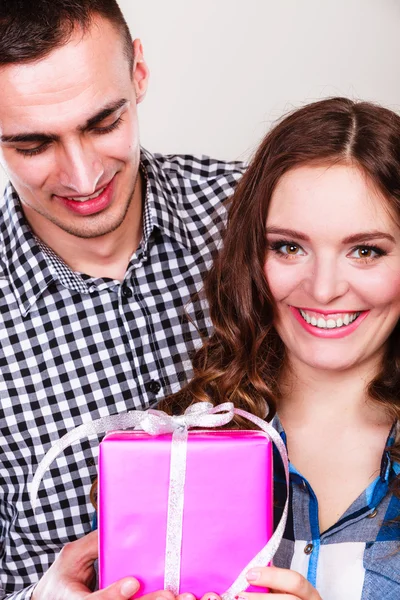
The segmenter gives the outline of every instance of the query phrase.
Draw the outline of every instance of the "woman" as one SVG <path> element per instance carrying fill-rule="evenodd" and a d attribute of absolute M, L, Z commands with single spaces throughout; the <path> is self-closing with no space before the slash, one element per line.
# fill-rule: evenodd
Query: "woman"
<path fill-rule="evenodd" d="M 206 400 L 218 404 L 229 399 L 237 406 L 264 418 L 267 412 L 286 441 L 291 465 L 291 516 L 273 568 L 262 569 L 250 575 L 253 584 L 273 588 L 278 597 L 306 600 L 359 600 L 400 597 L 400 466 L 400 443 L 397 424 L 400 413 L 400 342 L 399 337 L 400 291 L 400 118 L 389 110 L 367 103 L 356 103 L 342 97 L 315 102 L 289 115 L 266 136 L 234 195 L 223 249 L 216 259 L 205 288 L 216 333 L 194 357 L 195 379 L 176 396 L 165 401 L 160 408 L 178 413 L 193 401 Z M 277 502 L 282 502 L 284 493 L 277 473 Z M 261 594 L 242 593 L 241 598 L 259 600 L 265 597 Z"/>

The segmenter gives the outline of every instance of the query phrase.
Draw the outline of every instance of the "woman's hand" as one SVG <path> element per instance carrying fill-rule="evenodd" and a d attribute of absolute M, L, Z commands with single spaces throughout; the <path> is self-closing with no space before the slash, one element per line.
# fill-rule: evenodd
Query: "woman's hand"
<path fill-rule="evenodd" d="M 301 575 L 295 571 L 275 567 L 255 568 L 247 573 L 247 578 L 251 585 L 269 588 L 274 595 L 276 595 L 276 600 L 315 600 L 322 600 L 316 589 Z M 242 600 L 267 600 L 268 596 L 266 596 L 262 593 L 254 593 L 242 592 L 239 597 Z"/>
<path fill-rule="evenodd" d="M 291 570 L 274 567 L 252 569 L 247 575 L 247 579 L 251 585 L 270 589 L 271 593 L 275 595 L 276 600 L 322 600 L 318 592 L 303 576 L 296 572 Z M 260 591 L 260 593 L 243 592 L 238 595 L 236 600 L 268 600 L 269 595 Z M 206 594 L 201 600 L 218 600 L 219 597 L 215 594 Z"/>

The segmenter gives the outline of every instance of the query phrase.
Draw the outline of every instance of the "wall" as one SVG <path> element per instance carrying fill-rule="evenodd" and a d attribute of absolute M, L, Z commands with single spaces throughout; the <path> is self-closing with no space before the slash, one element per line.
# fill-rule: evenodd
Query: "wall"
<path fill-rule="evenodd" d="M 120 0 L 134 36 L 141 38 L 152 75 L 148 96 L 141 108 L 142 142 L 150 149 L 165 152 L 201 152 L 227 158 L 238 158 L 248 154 L 269 127 L 282 113 L 304 102 L 332 95 L 343 95 L 377 101 L 396 110 L 400 107 L 400 2 L 396 0 L 211 0 L 144 0 Z"/>
<path fill-rule="evenodd" d="M 119 0 L 134 36 L 142 39 L 146 58 L 152 73 L 148 94 L 140 109 L 142 144 L 153 151 L 204 153 L 228 159 L 247 158 L 271 123 L 286 111 L 304 102 L 332 95 L 343 95 L 377 101 L 397 111 L 400 105 L 400 1 L 392 0 L 202 0 Z M 3 175 L 0 181 L 2 187 L 5 180 Z"/>

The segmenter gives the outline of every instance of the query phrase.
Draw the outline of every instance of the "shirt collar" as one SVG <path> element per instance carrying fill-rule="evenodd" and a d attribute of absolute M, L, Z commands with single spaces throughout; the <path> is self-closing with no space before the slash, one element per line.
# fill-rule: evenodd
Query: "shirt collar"
<path fill-rule="evenodd" d="M 144 177 L 146 188 L 144 218 L 144 236 L 143 240 L 145 249 L 151 233 L 154 227 L 158 228 L 169 237 L 170 237 L 190 251 L 192 242 L 190 233 L 185 222 L 185 212 L 182 208 L 181 198 L 182 192 L 171 184 L 171 178 L 167 177 L 162 165 L 164 160 L 161 155 L 153 155 L 141 148 L 141 170 Z"/>

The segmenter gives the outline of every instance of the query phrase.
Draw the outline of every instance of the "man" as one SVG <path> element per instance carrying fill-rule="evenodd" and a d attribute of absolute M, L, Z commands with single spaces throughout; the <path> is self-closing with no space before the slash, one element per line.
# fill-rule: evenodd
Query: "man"
<path fill-rule="evenodd" d="M 192 296 L 201 289 L 204 274 L 218 245 L 225 212 L 222 201 L 230 195 L 243 167 L 189 157 L 157 157 L 139 149 L 137 106 L 147 92 L 148 74 L 139 40 L 133 42 L 115 0 L 9 0 L 0 4 L 0 158 L 11 182 L 6 191 L 1 215 L 0 302 L 0 396 L 1 400 L 0 489 L 0 598 L 46 600 L 76 599 L 88 596 L 96 550 L 95 534 L 88 534 L 93 513 L 88 494 L 96 472 L 97 442 L 78 444 L 59 458 L 44 479 L 39 496 L 39 506 L 35 515 L 29 502 L 28 485 L 43 455 L 67 430 L 98 417 L 134 409 L 145 409 L 181 386 L 190 373 L 190 353 L 209 329 L 206 309 Z M 93 593 L 94 599 L 131 597 L 135 580 L 125 580 L 109 590 Z M 52 567 L 56 554 L 69 542 Z"/>

